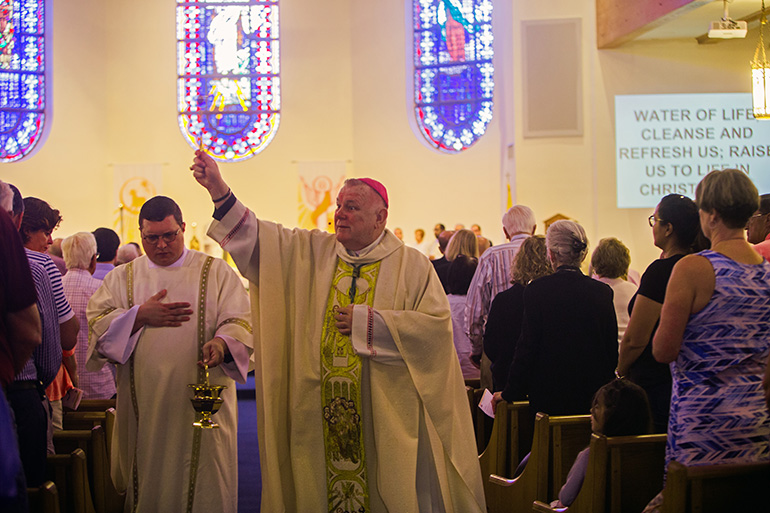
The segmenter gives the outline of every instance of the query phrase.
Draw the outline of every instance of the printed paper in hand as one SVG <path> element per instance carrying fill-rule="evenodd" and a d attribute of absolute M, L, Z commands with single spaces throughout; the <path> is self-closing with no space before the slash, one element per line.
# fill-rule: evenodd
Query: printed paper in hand
<path fill-rule="evenodd" d="M 481 410 L 490 417 L 493 418 L 495 417 L 494 411 L 492 405 L 493 394 L 486 388 L 478 405 Z"/>

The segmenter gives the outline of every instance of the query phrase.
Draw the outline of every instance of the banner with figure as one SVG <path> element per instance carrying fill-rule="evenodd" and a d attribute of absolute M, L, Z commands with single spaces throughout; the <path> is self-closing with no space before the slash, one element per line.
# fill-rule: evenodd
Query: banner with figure
<path fill-rule="evenodd" d="M 114 164 L 113 169 L 114 191 L 113 209 L 112 213 L 114 230 L 119 234 L 122 244 L 129 242 L 141 243 L 141 236 L 138 229 L 138 217 L 141 207 L 146 200 L 162 192 L 162 164 Z"/>
<path fill-rule="evenodd" d="M 299 186 L 298 195 L 298 227 L 306 229 L 318 229 L 330 232 L 334 232 L 334 211 L 336 207 L 336 197 L 346 178 L 348 162 L 342 161 L 330 161 L 326 162 L 298 162 L 298 169 Z"/>

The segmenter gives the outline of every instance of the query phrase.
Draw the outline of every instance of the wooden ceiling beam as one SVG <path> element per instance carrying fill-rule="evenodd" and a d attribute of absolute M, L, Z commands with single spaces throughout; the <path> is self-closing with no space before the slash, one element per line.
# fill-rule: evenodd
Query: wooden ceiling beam
<path fill-rule="evenodd" d="M 616 47 L 677 17 L 689 11 L 700 7 L 714 0 L 596 0 L 597 26 L 597 48 L 601 49 Z"/>

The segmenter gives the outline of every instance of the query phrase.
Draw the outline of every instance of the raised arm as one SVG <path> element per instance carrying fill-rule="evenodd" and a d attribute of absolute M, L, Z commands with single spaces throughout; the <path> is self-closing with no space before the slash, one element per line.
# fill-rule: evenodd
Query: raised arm
<path fill-rule="evenodd" d="M 209 193 L 216 206 L 224 202 L 229 196 L 230 190 L 222 177 L 216 162 L 213 158 L 204 151 L 196 149 L 193 163 L 190 168 L 193 172 L 194 177 Z"/>

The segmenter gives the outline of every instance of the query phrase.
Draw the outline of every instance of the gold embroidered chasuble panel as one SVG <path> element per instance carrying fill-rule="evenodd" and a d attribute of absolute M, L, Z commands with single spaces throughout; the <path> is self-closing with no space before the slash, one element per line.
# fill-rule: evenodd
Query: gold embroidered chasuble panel
<path fill-rule="evenodd" d="M 339 259 L 331 285 L 322 332 L 321 355 L 321 387 L 323 411 L 323 427 L 327 474 L 328 512 L 346 511 L 358 513 L 369 512 L 369 495 L 363 434 L 361 381 L 362 365 L 361 357 L 355 353 L 349 336 L 342 335 L 335 326 L 335 314 L 340 308 L 352 304 L 373 306 L 374 291 L 381 263 L 354 265 Z"/>

